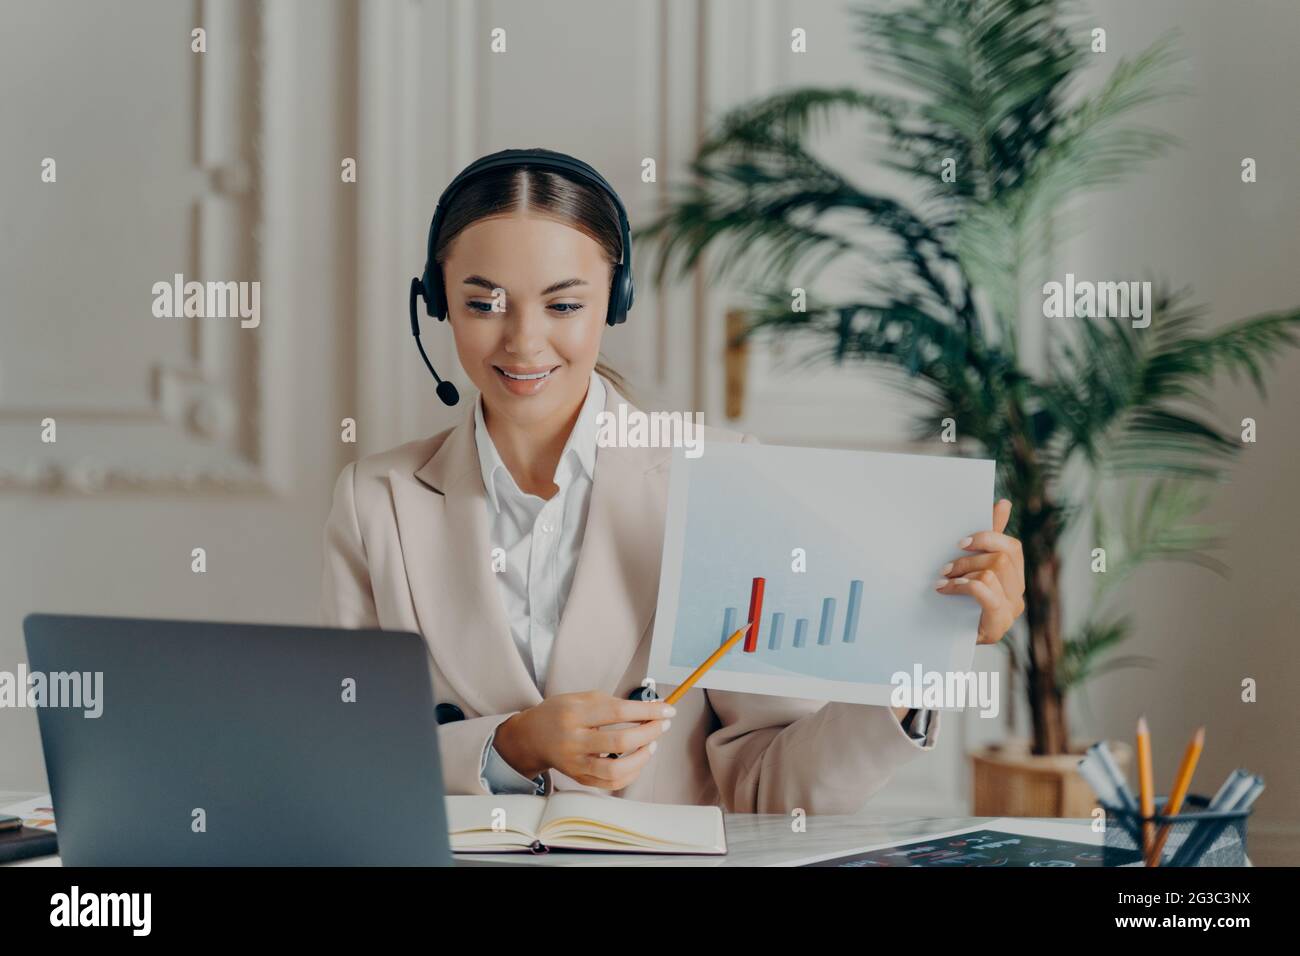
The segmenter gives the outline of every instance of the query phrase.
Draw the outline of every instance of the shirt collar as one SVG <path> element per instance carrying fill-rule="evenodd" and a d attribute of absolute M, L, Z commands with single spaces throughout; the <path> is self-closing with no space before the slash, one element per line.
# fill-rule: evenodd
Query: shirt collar
<path fill-rule="evenodd" d="M 561 454 L 554 481 L 562 487 L 567 483 L 565 461 L 574 456 L 588 478 L 593 480 L 598 430 L 597 417 L 606 406 L 606 388 L 600 376 L 593 369 L 585 400 Z M 474 431 L 483 483 L 495 513 L 501 510 L 497 493 L 495 476 L 499 468 L 512 486 L 517 486 L 496 449 L 485 423 L 481 393 L 475 400 Z"/>

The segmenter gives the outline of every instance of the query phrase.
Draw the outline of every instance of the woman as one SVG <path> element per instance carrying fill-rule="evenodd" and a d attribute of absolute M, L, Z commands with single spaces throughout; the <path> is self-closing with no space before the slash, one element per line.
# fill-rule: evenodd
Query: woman
<path fill-rule="evenodd" d="M 627 699 L 646 675 L 663 540 L 670 449 L 596 447 L 596 416 L 626 401 L 624 384 L 598 361 L 604 326 L 621 321 L 630 302 L 630 257 L 622 202 L 591 167 L 551 151 L 505 151 L 471 165 L 443 196 L 431 232 L 423 291 L 434 313 L 450 322 L 460 363 L 481 394 L 456 427 L 349 464 L 339 476 L 326 529 L 322 615 L 328 625 L 418 631 L 428 640 L 435 698 L 459 718 L 438 726 L 447 793 L 544 793 L 556 788 L 588 788 L 636 800 L 676 803 L 720 803 L 733 812 L 855 813 L 900 764 L 935 746 L 938 713 L 694 689 L 674 706 Z M 974 533 L 940 574 L 938 591 L 982 606 L 978 642 L 995 643 L 1023 610 L 1023 563 L 1018 541 L 1003 534 L 1011 504 L 1003 500 L 993 510 L 993 530 Z M 752 436 L 705 426 L 703 442 L 754 441 Z"/>

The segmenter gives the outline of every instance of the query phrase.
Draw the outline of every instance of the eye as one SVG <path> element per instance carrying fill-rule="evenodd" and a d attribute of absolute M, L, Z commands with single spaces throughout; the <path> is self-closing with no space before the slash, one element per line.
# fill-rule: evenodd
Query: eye
<path fill-rule="evenodd" d="M 492 303 L 483 301 L 471 300 L 466 303 L 468 309 L 473 312 L 477 312 L 481 314 L 490 313 L 492 309 Z"/>
<path fill-rule="evenodd" d="M 582 303 L 555 303 L 550 308 L 563 310 L 559 313 L 565 315 L 575 313 L 585 307 Z"/>

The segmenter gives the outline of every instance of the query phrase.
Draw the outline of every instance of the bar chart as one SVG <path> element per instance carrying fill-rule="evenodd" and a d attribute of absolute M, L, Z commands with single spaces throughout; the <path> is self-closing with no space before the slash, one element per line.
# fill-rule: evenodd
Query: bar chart
<path fill-rule="evenodd" d="M 761 645 L 771 651 L 781 651 L 786 611 L 773 611 L 764 621 L 763 614 L 763 603 L 766 590 L 766 578 L 756 577 L 752 578 L 748 615 L 742 620 L 738 604 L 721 608 L 721 625 L 718 643 L 724 643 L 744 622 L 753 621 L 757 625 L 747 634 L 743 649 L 743 653 L 758 653 Z M 842 628 L 836 618 L 837 602 L 835 596 L 824 596 L 817 619 L 817 646 L 827 646 L 835 640 L 845 644 L 856 644 L 861 618 L 861 606 L 864 583 L 862 579 L 851 579 L 848 584 Z M 806 646 L 810 618 L 796 616 L 792 648 L 798 649 Z"/>

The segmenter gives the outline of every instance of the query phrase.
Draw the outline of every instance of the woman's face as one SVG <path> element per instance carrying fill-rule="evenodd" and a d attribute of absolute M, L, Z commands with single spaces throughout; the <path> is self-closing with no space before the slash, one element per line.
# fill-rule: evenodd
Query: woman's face
<path fill-rule="evenodd" d="M 491 411 L 519 424 L 551 420 L 571 414 L 583 399 L 598 355 L 607 312 L 612 268 L 599 244 L 583 232 L 553 220 L 526 214 L 480 220 L 463 230 L 453 242 L 443 266 L 449 315 L 461 364 Z M 539 376 L 522 380 L 506 375 Z"/>

